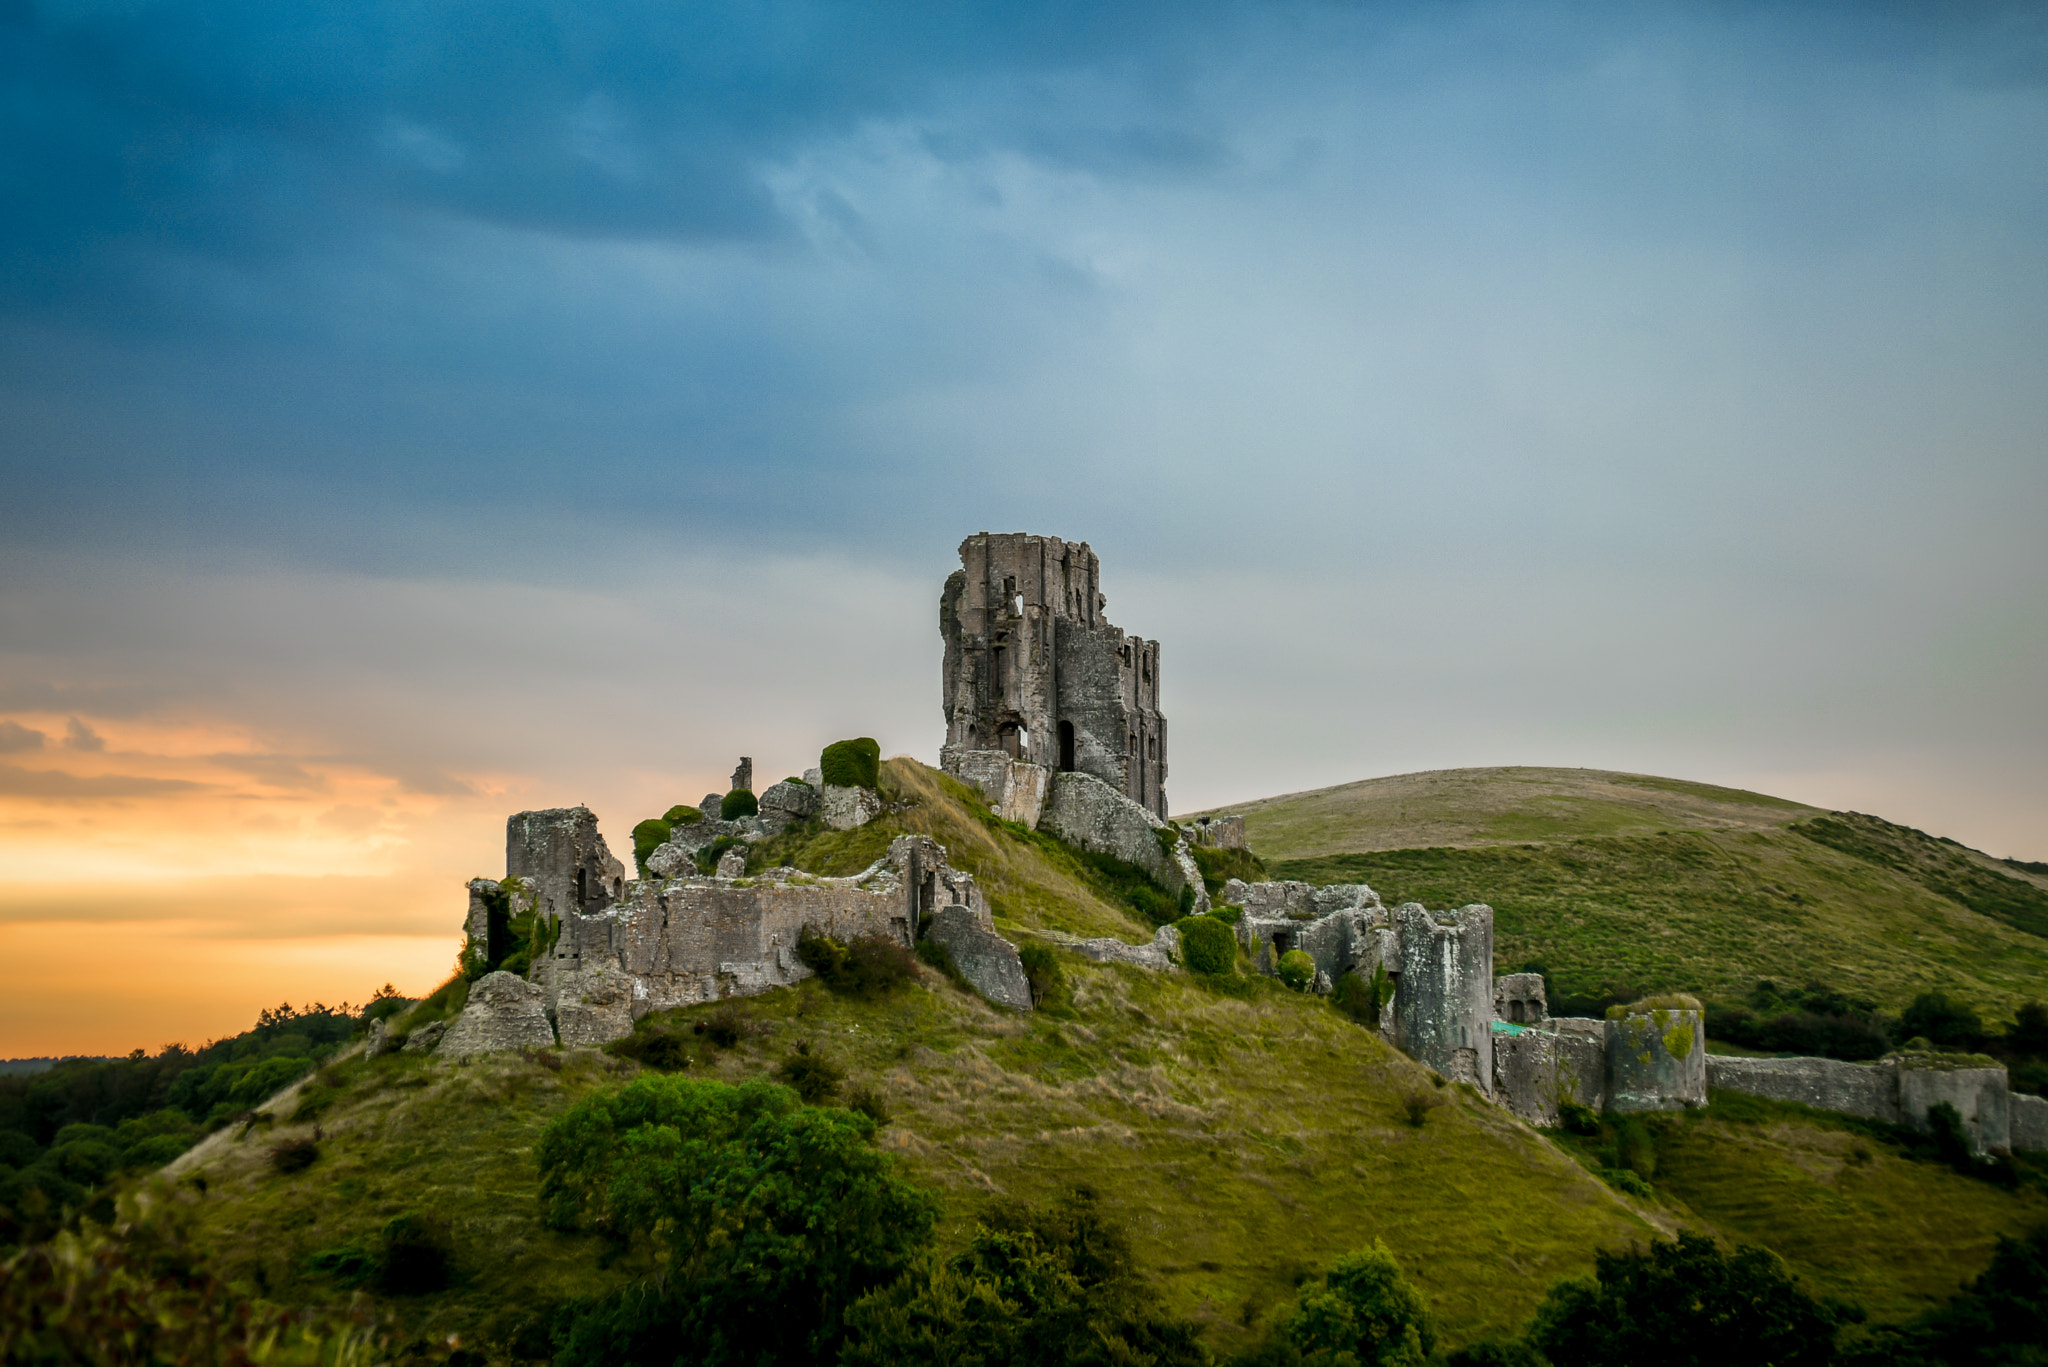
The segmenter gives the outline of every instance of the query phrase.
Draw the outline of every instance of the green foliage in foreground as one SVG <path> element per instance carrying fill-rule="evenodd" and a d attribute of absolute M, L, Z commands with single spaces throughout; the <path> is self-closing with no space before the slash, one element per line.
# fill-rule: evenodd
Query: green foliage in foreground
<path fill-rule="evenodd" d="M 1653 1241 L 1647 1250 L 1597 1253 L 1594 1280 L 1564 1282 L 1553 1288 L 1538 1311 L 1527 1338 L 1556 1367 L 1816 1367 L 1829 1367 L 1840 1327 L 1861 1318 L 1860 1312 L 1818 1302 L 1799 1287 L 1779 1259 L 1764 1248 L 1744 1247 L 1726 1256 L 1709 1237 L 1685 1232 L 1676 1243 Z"/>
<path fill-rule="evenodd" d="M 847 1367 L 972 1364 L 991 1367 L 1106 1367 L 1145 1363 L 1157 1367 L 1196 1367 L 1209 1361 L 1192 1324 L 1167 1315 L 1133 1263 L 1123 1231 L 1102 1216 L 1095 1194 L 1085 1187 L 1072 1190 L 1050 1209 L 1001 1202 L 979 1223 L 966 1248 L 951 1258 L 928 1257 L 899 1280 L 856 1303 L 847 1316 L 849 1340 L 840 1360 Z"/>
<path fill-rule="evenodd" d="M 728 822 L 744 817 L 755 816 L 758 812 L 758 799 L 750 790 L 734 789 L 725 794 L 720 803 L 720 818 Z"/>
<path fill-rule="evenodd" d="M 581 1223 L 623 1244 L 650 1244 L 661 1278 L 576 1309 L 565 1329 L 560 1365 L 671 1361 L 685 1356 L 704 1364 L 830 1362 L 837 1353 L 845 1311 L 858 1297 L 890 1281 L 928 1241 L 939 1210 L 934 1196 L 895 1177 L 890 1160 L 868 1145 L 875 1122 L 858 1112 L 801 1106 L 794 1091 L 760 1081 L 739 1086 L 658 1076 L 581 1100 L 547 1128 L 537 1152 L 548 1211 L 557 1224 Z"/>
<path fill-rule="evenodd" d="M 1282 955 L 1276 967 L 1276 974 L 1283 983 L 1297 991 L 1305 990 L 1313 979 L 1316 972 L 1314 959 L 1304 951 L 1296 949 Z"/>

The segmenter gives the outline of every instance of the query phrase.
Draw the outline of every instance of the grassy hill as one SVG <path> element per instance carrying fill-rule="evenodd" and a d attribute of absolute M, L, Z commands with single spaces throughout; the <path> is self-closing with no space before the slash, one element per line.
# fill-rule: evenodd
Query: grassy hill
<path fill-rule="evenodd" d="M 1646 776 L 1579 770 L 1500 768 L 1432 772 L 1378 779 L 1217 809 L 1244 812 L 1250 844 L 1278 877 L 1370 883 L 1390 904 L 1414 899 L 1432 905 L 1486 902 L 1496 911 L 1496 958 L 1503 969 L 1541 962 L 1558 990 L 1583 995 L 1684 989 L 1712 996 L 1739 997 L 1760 977 L 1794 984 L 1818 979 L 1896 1010 L 1921 991 L 1945 988 L 2000 1020 L 2026 999 L 2048 996 L 2048 877 L 1947 841 L 1859 814 L 1833 814 L 1764 795 Z"/>
<path fill-rule="evenodd" d="M 1220 985 L 1062 956 L 1064 987 L 1028 1018 L 996 1010 L 934 972 L 876 1002 L 837 997 L 815 981 L 737 1003 L 746 1026 L 729 1047 L 687 1030 L 709 1007 L 641 1022 L 683 1032 L 691 1075 L 733 1080 L 763 1076 L 804 1045 L 882 1096 L 891 1117 L 878 1142 L 945 1199 L 944 1239 L 960 1241 L 977 1213 L 998 1196 L 1042 1198 L 1077 1180 L 1095 1188 L 1174 1310 L 1197 1319 L 1218 1352 L 1243 1347 L 1304 1279 L 1340 1253 L 1383 1238 L 1433 1302 L 1451 1344 L 1517 1330 L 1554 1279 L 1591 1270 L 1593 1252 L 1691 1226 L 1777 1247 L 1817 1290 L 1855 1294 L 1883 1315 L 1903 1315 L 1943 1297 L 1987 1263 L 1994 1238 L 2048 1220 L 2048 1199 L 2001 1191 L 1797 1114 L 1670 1123 L 1654 1197 L 1626 1197 L 1593 1175 L 1594 1157 L 1529 1129 L 1473 1093 L 1445 1085 L 1322 1002 L 1260 979 Z M 169 1194 L 236 1279 L 284 1302 L 334 1302 L 350 1295 L 386 1221 L 412 1211 L 452 1220 L 458 1278 L 449 1290 L 397 1303 L 417 1324 L 537 1355 L 549 1306 L 645 1274 L 594 1240 L 545 1227 L 532 1151 L 545 1124 L 579 1097 L 631 1075 L 639 1064 L 588 1051 L 454 1061 L 402 1056 L 337 1064 L 249 1130 L 228 1132 L 176 1169 Z M 896 809 L 861 832 L 791 837 L 776 851 L 821 874 L 861 867 L 899 831 L 930 832 L 989 889 L 1002 927 L 1021 940 L 1042 930 L 1148 936 L 1108 879 L 1053 842 L 1002 826 L 969 791 L 913 761 L 890 761 L 883 784 Z M 302 1172 L 281 1172 L 269 1159 L 274 1146 L 318 1127 L 319 1159 Z M 1407 1123 L 1405 1098 L 1416 1093 L 1444 1101 L 1417 1127 Z"/>

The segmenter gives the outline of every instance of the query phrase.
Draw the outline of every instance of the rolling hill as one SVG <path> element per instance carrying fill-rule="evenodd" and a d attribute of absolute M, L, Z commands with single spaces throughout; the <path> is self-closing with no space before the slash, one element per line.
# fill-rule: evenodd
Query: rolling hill
<path fill-rule="evenodd" d="M 941 1240 L 956 1244 L 997 1197 L 1046 1198 L 1077 1181 L 1095 1189 L 1173 1311 L 1194 1318 L 1219 1354 L 1247 1347 L 1302 1283 L 1339 1254 L 1383 1238 L 1432 1301 L 1450 1344 L 1517 1331 L 1554 1280 L 1590 1271 L 1594 1252 L 1690 1228 L 1775 1247 L 1816 1290 L 1854 1296 L 1881 1318 L 1901 1318 L 1942 1299 L 1987 1263 L 1995 1240 L 2048 1220 L 2040 1190 L 2003 1191 L 1796 1111 L 1656 1122 L 1664 1177 L 1648 1198 L 1627 1195 L 1597 1177 L 1585 1153 L 1526 1127 L 1476 1094 L 1439 1081 L 1324 1002 L 1258 977 L 1218 983 L 1060 955 L 1063 985 L 1030 1017 L 998 1011 L 934 971 L 878 1001 L 835 995 L 817 981 L 732 1003 L 743 1023 L 729 1046 L 691 1028 L 716 1007 L 652 1015 L 640 1028 L 672 1031 L 689 1075 L 733 1081 L 764 1076 L 802 1047 L 846 1069 L 846 1086 L 873 1088 L 891 1116 L 877 1142 L 946 1203 Z M 541 1211 L 533 1149 L 543 1128 L 578 1098 L 632 1076 L 642 1065 L 608 1052 L 502 1054 L 469 1061 L 403 1055 L 338 1062 L 255 1124 L 225 1132 L 172 1168 L 156 1199 L 177 1208 L 235 1281 L 286 1303 L 338 1303 L 357 1291 L 385 1223 L 413 1211 L 438 1215 L 453 1225 L 456 1279 L 446 1290 L 386 1303 L 417 1325 L 523 1357 L 544 1355 L 551 1308 L 648 1274 L 591 1237 L 550 1228 Z M 898 758 L 884 771 L 891 812 L 867 829 L 792 841 L 777 853 L 818 874 L 861 868 L 897 832 L 931 833 L 984 884 L 1005 933 L 1025 942 L 1045 931 L 1149 936 L 1104 877 L 1055 842 L 997 822 L 974 794 L 922 765 Z M 317 1138 L 318 1158 L 302 1171 L 282 1172 L 270 1156 L 283 1140 Z M 1443 1101 L 1417 1127 L 1405 1114 L 1411 1094 Z M 1750 838 L 1759 828 L 1734 826 L 1685 837 Z M 1719 819 L 1703 801 L 1694 819 Z"/>
<path fill-rule="evenodd" d="M 1371 780 L 1214 809 L 1244 813 L 1250 845 L 1277 877 L 1370 883 L 1387 902 L 1488 903 L 1496 912 L 1496 959 L 1501 971 L 1540 963 L 1560 991 L 1591 996 L 1681 990 L 1719 997 L 1740 997 L 1762 978 L 1796 985 L 1816 980 L 1897 1010 L 1922 991 L 1945 989 L 2000 1020 L 2028 999 L 2048 996 L 2048 877 L 1956 844 L 1862 814 L 1829 812 L 1765 795 L 1650 776 L 1567 769 L 1496 768 L 1428 772 Z"/>

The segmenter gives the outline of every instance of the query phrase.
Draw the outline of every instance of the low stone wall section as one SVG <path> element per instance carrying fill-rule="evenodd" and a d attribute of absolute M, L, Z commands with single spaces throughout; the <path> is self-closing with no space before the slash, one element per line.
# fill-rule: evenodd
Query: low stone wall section
<path fill-rule="evenodd" d="M 2009 1097 L 2010 1121 L 2010 1140 L 2013 1150 L 2048 1151 L 2048 1099 L 2024 1093 L 2011 1093 Z"/>
<path fill-rule="evenodd" d="M 1749 1058 L 1709 1055 L 1706 1061 L 1708 1086 L 1715 1090 L 1726 1090 L 1894 1124 L 1900 1121 L 1896 1063 L 1865 1064 L 1820 1058 Z"/>
<path fill-rule="evenodd" d="M 1923 1132 L 1929 1130 L 1927 1111 L 1944 1102 L 1956 1108 L 1976 1150 L 2008 1150 L 2011 1145 L 2008 1078 L 2004 1067 L 1958 1067 L 1922 1065 L 1909 1054 L 1902 1059 L 1898 1070 L 1898 1107 L 1905 1124 Z"/>
<path fill-rule="evenodd" d="M 1171 925 L 1158 928 L 1151 943 L 1136 946 L 1107 936 L 1082 940 L 1048 936 L 1056 942 L 1096 962 L 1125 963 L 1155 971 L 1175 971 L 1179 969 L 1181 951 L 1179 931 Z"/>

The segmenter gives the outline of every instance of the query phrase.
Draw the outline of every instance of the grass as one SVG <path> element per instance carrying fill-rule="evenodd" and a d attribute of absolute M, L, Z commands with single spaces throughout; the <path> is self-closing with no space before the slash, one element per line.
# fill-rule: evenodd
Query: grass
<path fill-rule="evenodd" d="M 1898 870 L 1807 838 L 1794 826 L 1591 837 L 1551 843 L 1390 850 L 1268 861 L 1277 876 L 1320 882 L 1366 881 L 1391 905 L 1411 900 L 1438 906 L 1485 902 L 1495 909 L 1497 970 L 1541 962 L 1561 994 L 1630 996 L 1659 991 L 1687 991 L 1708 998 L 1739 999 L 1762 977 L 1783 982 L 1824 981 L 1898 1011 L 1920 992 L 1939 988 L 1954 993 L 1992 1018 L 2007 1019 L 2022 1001 L 2048 994 L 2048 941 L 1946 898 Z"/>
<path fill-rule="evenodd" d="M 1214 980 L 1096 963 L 1059 951 L 1060 986 L 1042 1011 L 1022 1017 L 996 1009 L 928 967 L 907 986 L 871 1001 L 832 995 L 821 982 L 643 1020 L 673 1044 L 663 1066 L 728 1081 L 771 1076 L 802 1056 L 844 1073 L 843 1089 L 891 1117 L 877 1142 L 947 1203 L 941 1241 L 956 1245 L 996 1197 L 1047 1198 L 1078 1179 L 1096 1188 L 1171 1309 L 1198 1319 L 1219 1354 L 1246 1347 L 1301 1283 L 1342 1253 L 1383 1238 L 1434 1305 L 1451 1344 L 1516 1332 L 1555 1279 L 1589 1272 L 1593 1253 L 1693 1226 L 1777 1248 L 1817 1291 L 1854 1296 L 1883 1316 L 1910 1314 L 1986 1265 L 1994 1236 L 2048 1218 L 2039 1192 L 2008 1193 L 1892 1151 L 1883 1140 L 1805 1113 L 1717 1107 L 1701 1118 L 1656 1117 L 1655 1195 L 1624 1197 L 1564 1148 L 1463 1087 L 1447 1086 L 1324 1003 L 1257 976 Z M 545 1228 L 531 1152 L 542 1128 L 576 1098 L 634 1074 L 633 1061 L 591 1051 L 448 1060 L 399 1055 L 335 1065 L 318 1080 L 319 1156 L 302 1172 L 280 1173 L 269 1154 L 313 1127 L 284 1120 L 209 1151 L 174 1188 L 236 1279 L 283 1303 L 344 1300 L 386 1224 L 410 1210 L 448 1219 L 456 1253 L 450 1287 L 396 1303 L 422 1328 L 541 1350 L 538 1329 L 555 1303 L 646 1275 L 600 1243 Z M 1900 875 L 1782 828 L 1763 825 L 1530 845 L 1350 853 L 1320 863 L 1364 870 L 1381 891 L 1441 904 L 1487 899 L 1500 913 L 1503 966 L 1521 954 L 1616 968 L 1637 988 L 1714 989 L 1717 955 L 1738 975 L 1782 961 L 1876 994 L 1935 964 L 1993 989 L 1998 957 L 2030 939 L 1906 880 L 1918 903 L 1886 911 Z M 902 758 L 883 767 L 884 818 L 858 833 L 795 829 L 765 856 L 819 873 L 856 872 L 904 831 L 932 834 L 986 889 L 1004 931 L 1150 936 L 1102 874 L 1059 845 L 996 820 L 970 789 Z M 1412 1124 L 1409 1098 L 1441 1099 Z M 1851 914 L 1855 887 L 1872 903 Z"/>
<path fill-rule="evenodd" d="M 834 996 L 816 982 L 721 1006 L 693 1008 L 657 1022 L 686 1040 L 688 1074 L 732 1080 L 771 1075 L 804 1046 L 892 1115 L 879 1141 L 919 1181 L 945 1194 L 945 1240 L 960 1241 L 975 1214 L 998 1195 L 1045 1199 L 1078 1178 L 1097 1188 L 1172 1307 L 1201 1321 L 1218 1350 L 1240 1348 L 1304 1277 L 1376 1236 L 1389 1242 L 1458 1339 L 1513 1330 L 1555 1278 L 1587 1272 L 1594 1247 L 1641 1240 L 1669 1224 L 1640 1213 L 1506 1113 L 1455 1087 L 1434 1092 L 1428 1073 L 1322 1003 L 1257 979 L 1218 993 L 1196 981 L 1061 955 L 1061 1005 L 1024 1019 L 995 1009 L 934 973 L 875 1003 Z M 644 1270 L 606 1262 L 600 1244 L 544 1229 L 536 1204 L 532 1147 L 544 1124 L 584 1091 L 628 1076 L 635 1064 L 580 1052 L 550 1068 L 539 1059 L 507 1054 L 461 1063 L 399 1055 L 342 1065 L 325 1111 L 319 1160 L 301 1174 L 278 1174 L 269 1150 L 311 1127 L 283 1125 L 216 1154 L 179 1192 L 235 1277 L 284 1302 L 340 1298 L 347 1290 L 314 1265 L 354 1266 L 394 1214 L 423 1209 L 451 1220 L 457 1277 L 450 1289 L 399 1303 L 424 1329 L 501 1339 L 529 1332 L 555 1300 L 603 1289 Z M 743 1012 L 747 1027 L 725 1048 L 687 1028 L 711 1011 Z M 1446 1098 L 1419 1130 L 1408 1123 L 1403 1098 L 1421 1089 Z"/>
<path fill-rule="evenodd" d="M 1514 767 L 1434 771 L 1371 780 L 1218 808 L 1245 814 L 1248 842 L 1267 862 L 1380 850 L 1645 834 L 1671 830 L 1761 829 L 1819 813 L 1814 808 L 1762 794 L 1664 778 L 1593 770 Z"/>

